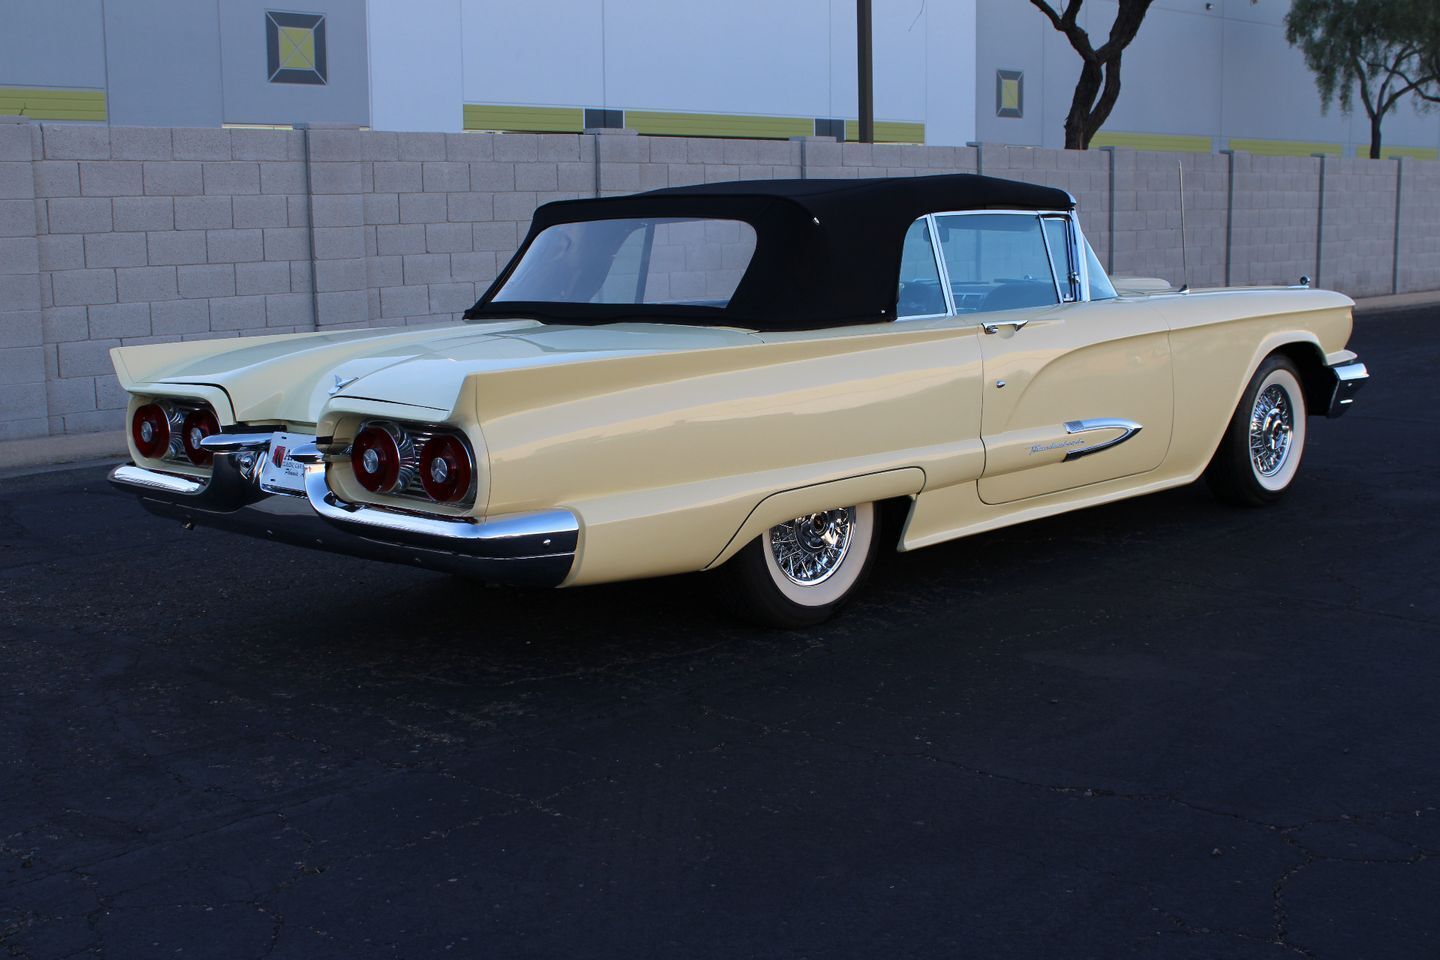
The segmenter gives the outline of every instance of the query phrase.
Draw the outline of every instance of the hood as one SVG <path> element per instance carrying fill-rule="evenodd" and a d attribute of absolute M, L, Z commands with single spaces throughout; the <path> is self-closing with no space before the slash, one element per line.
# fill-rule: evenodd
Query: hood
<path fill-rule="evenodd" d="M 757 342 L 751 334 L 733 329 L 657 324 L 615 324 L 599 326 L 553 326 L 527 319 L 479 324 L 447 324 L 391 330 L 369 330 L 126 347 L 111 351 L 123 385 L 130 389 L 164 384 L 217 386 L 229 396 L 237 420 L 317 423 L 326 404 L 332 397 L 378 400 L 434 409 L 439 419 L 452 411 L 466 378 L 477 373 L 582 362 L 615 357 L 691 350 Z"/>

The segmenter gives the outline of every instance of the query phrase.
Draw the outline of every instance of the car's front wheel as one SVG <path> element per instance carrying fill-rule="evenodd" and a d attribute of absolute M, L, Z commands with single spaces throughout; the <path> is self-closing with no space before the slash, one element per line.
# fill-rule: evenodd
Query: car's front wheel
<path fill-rule="evenodd" d="M 878 512 L 872 502 L 801 516 L 774 526 L 742 549 L 726 566 L 739 612 L 752 620 L 771 627 L 793 628 L 817 624 L 831 617 L 854 593 L 870 570 L 879 545 Z"/>
<path fill-rule="evenodd" d="M 1297 473 L 1305 445 L 1307 409 L 1298 370 L 1289 358 L 1276 353 L 1262 363 L 1249 384 L 1228 426 L 1222 442 L 1206 472 L 1206 478 L 1212 490 L 1221 501 L 1244 506 L 1261 506 L 1278 500 L 1291 485 Z"/>

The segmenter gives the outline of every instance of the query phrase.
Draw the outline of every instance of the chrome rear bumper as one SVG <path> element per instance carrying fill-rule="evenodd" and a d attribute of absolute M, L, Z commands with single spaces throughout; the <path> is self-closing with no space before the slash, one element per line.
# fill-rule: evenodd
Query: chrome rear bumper
<path fill-rule="evenodd" d="M 1334 366 L 1330 368 L 1335 378 L 1326 414 L 1331 418 L 1342 416 L 1354 402 L 1354 397 L 1367 381 L 1369 377 L 1368 370 L 1362 362 L 1352 361 Z"/>
<path fill-rule="evenodd" d="M 305 461 L 305 496 L 262 492 L 245 463 L 267 453 L 268 437 L 248 437 L 228 449 L 215 441 L 206 445 L 214 452 L 212 476 L 207 479 L 185 477 L 128 464 L 114 468 L 109 477 L 114 485 L 137 495 L 145 509 L 160 516 L 302 546 L 460 574 L 488 581 L 540 586 L 558 586 L 570 572 L 578 543 L 579 523 L 572 512 L 561 510 L 511 515 L 480 522 L 467 518 L 427 517 L 370 505 L 345 502 L 330 490 L 319 450 L 303 451 L 295 458 Z"/>

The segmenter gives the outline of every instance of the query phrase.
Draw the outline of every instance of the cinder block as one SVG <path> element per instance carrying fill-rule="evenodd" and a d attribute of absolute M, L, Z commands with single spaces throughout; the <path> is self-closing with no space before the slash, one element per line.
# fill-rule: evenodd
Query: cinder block
<path fill-rule="evenodd" d="M 289 224 L 287 210 L 288 198 L 284 196 L 270 195 L 260 196 L 237 196 L 232 199 L 232 222 L 236 229 L 285 227 Z"/>
<path fill-rule="evenodd" d="M 477 192 L 500 192 L 515 190 L 515 167 L 514 163 L 483 162 L 470 164 L 470 190 Z"/>
<path fill-rule="evenodd" d="M 556 164 L 552 163 L 536 162 L 538 163 L 516 163 L 515 168 L 515 189 L 523 191 L 552 191 L 558 189 Z M 602 170 L 602 183 L 605 182 Z"/>
<path fill-rule="evenodd" d="M 426 225 L 426 251 L 430 253 L 445 253 L 464 252 L 472 250 L 471 223 L 441 223 Z"/>
<path fill-rule="evenodd" d="M 276 261 L 274 262 L 255 262 L 237 263 L 235 270 L 236 294 L 241 295 L 274 294 L 290 292 L 290 267 L 288 262 Z"/>
<path fill-rule="evenodd" d="M 214 230 L 231 228 L 233 224 L 231 198 L 222 196 L 221 197 L 177 197 L 174 201 L 174 217 L 176 230 Z"/>
<path fill-rule="evenodd" d="M 420 162 L 375 162 L 373 170 L 373 185 L 376 193 L 401 193 L 420 192 L 422 188 L 422 166 Z"/>
<path fill-rule="evenodd" d="M 263 241 L 265 260 L 308 260 L 310 256 L 310 242 L 308 229 L 288 227 L 263 230 Z"/>
<path fill-rule="evenodd" d="M 174 228 L 173 201 L 170 197 L 156 196 L 152 197 L 118 197 L 113 202 L 113 223 L 115 231 L 151 231 L 170 230 Z"/>
<path fill-rule="evenodd" d="M 313 197 L 313 215 L 315 225 L 321 227 L 359 226 L 365 223 L 364 210 L 364 198 L 357 194 L 319 196 Z"/>
<path fill-rule="evenodd" d="M 35 189 L 36 184 L 31 162 L 0 162 L 0 199 L 21 200 L 33 200 L 36 195 Z"/>
<path fill-rule="evenodd" d="M 365 290 L 322 293 L 316 294 L 318 310 L 317 327 L 328 327 L 338 324 L 348 324 L 362 323 L 368 319 L 369 313 L 368 296 Z"/>
<path fill-rule="evenodd" d="M 365 258 L 336 260 L 318 260 L 315 265 L 316 290 L 323 292 L 363 289 L 367 286 L 367 270 Z"/>
<path fill-rule="evenodd" d="M 399 133 L 397 141 L 399 159 L 403 161 L 439 161 L 446 159 L 446 150 L 445 135 L 440 133 Z"/>
<path fill-rule="evenodd" d="M 580 161 L 574 162 L 561 162 L 556 164 L 556 188 L 562 190 L 571 190 L 579 192 L 589 192 L 594 190 L 595 184 L 595 169 L 593 163 Z"/>
<path fill-rule="evenodd" d="M 211 298 L 210 305 L 211 328 L 217 330 L 256 328 L 265 326 L 265 297 L 261 296 Z"/>
<path fill-rule="evenodd" d="M 144 193 L 141 163 L 130 161 L 81 161 L 79 167 L 82 195 L 102 197 L 137 196 Z"/>
<path fill-rule="evenodd" d="M 291 158 L 290 149 L 287 141 L 293 138 L 298 143 L 302 134 L 295 131 L 252 129 L 231 129 L 231 149 L 233 159 L 252 161 L 282 161 Z"/>
<path fill-rule="evenodd" d="M 12 276 L 0 275 L 0 302 L 6 305 L 7 309 L 24 311 L 41 309 L 40 283 L 35 275 L 18 275 Z"/>
<path fill-rule="evenodd" d="M 123 303 L 132 302 L 148 302 L 174 299 L 179 296 L 176 269 L 172 266 L 149 266 L 120 269 L 116 271 L 118 293 L 118 300 Z"/>
<path fill-rule="evenodd" d="M 395 194 L 379 193 L 363 195 L 363 213 L 364 221 L 367 225 L 386 224 L 394 224 L 399 222 L 399 213 L 398 198 Z"/>
<path fill-rule="evenodd" d="M 331 129 L 313 129 L 309 131 L 310 143 L 310 154 L 312 161 L 357 161 L 363 159 L 365 155 L 364 132 L 357 130 Z"/>
<path fill-rule="evenodd" d="M 111 156 L 116 160 L 168 160 L 172 158 L 172 141 L 170 128 L 116 127 L 111 126 L 110 131 L 110 146 Z"/>
<path fill-rule="evenodd" d="M 446 161 L 437 161 L 422 163 L 422 173 L 423 191 L 428 192 L 461 192 L 470 190 L 469 175 L 469 166 L 465 163 Z"/>
<path fill-rule="evenodd" d="M 0 421 L 0 440 L 11 440 L 45 436 L 49 434 L 47 417 L 45 384 L 41 382 L 14 384 L 0 383 L 0 410 L 4 419 Z"/>
<path fill-rule="evenodd" d="M 308 227 L 310 223 L 310 205 L 316 198 L 292 195 L 286 197 L 288 225 L 294 227 Z"/>
<path fill-rule="evenodd" d="M 29 161 L 37 158 L 34 153 L 34 128 L 29 124 L 15 124 L 7 123 L 0 126 L 0 161 Z"/>
<path fill-rule="evenodd" d="M 426 249 L 425 225 L 420 224 L 379 225 L 376 229 L 378 254 L 383 256 L 424 253 Z"/>
<path fill-rule="evenodd" d="M 534 193 L 526 192 L 496 193 L 494 204 L 495 208 L 494 215 L 496 220 L 510 220 L 528 223 L 532 216 L 536 205 L 536 198 Z"/>
<path fill-rule="evenodd" d="M 209 301 L 205 299 L 176 300 L 151 304 L 151 322 L 153 334 L 173 337 L 185 334 L 205 332 L 209 330 Z"/>
<path fill-rule="evenodd" d="M 398 134 L 394 132 L 380 131 L 368 131 L 363 134 L 361 160 L 372 162 L 380 161 L 384 162 L 395 161 L 399 159 L 398 143 Z"/>
<path fill-rule="evenodd" d="M 180 295 L 185 299 L 204 298 L 229 297 L 235 296 L 235 275 L 234 266 L 229 264 L 216 264 L 212 265 L 185 265 L 178 267 L 178 283 Z"/>
<path fill-rule="evenodd" d="M 313 230 L 313 240 L 316 260 L 348 259 L 364 257 L 365 253 L 363 229 L 358 227 L 318 227 Z"/>
<path fill-rule="evenodd" d="M 474 283 L 458 282 L 454 283 L 429 285 L 429 312 L 433 314 L 462 312 L 470 307 L 476 300 Z"/>
<path fill-rule="evenodd" d="M 143 186 L 145 194 L 159 196 L 195 196 L 203 193 L 202 164 L 191 162 L 165 161 L 143 163 Z"/>
<path fill-rule="evenodd" d="M 117 298 L 115 273 L 113 269 L 64 270 L 51 275 L 55 304 L 59 306 L 113 303 Z"/>
<path fill-rule="evenodd" d="M 17 237 L 13 238 L 0 238 L 0 275 L 34 275 L 39 273 L 41 263 L 40 244 L 36 237 Z M 0 313 L 9 308 L 5 304 L 0 303 Z"/>
<path fill-rule="evenodd" d="M 62 343 L 58 345 L 58 365 L 60 378 L 64 378 L 108 375 L 114 371 L 109 354 L 110 349 L 121 345 L 119 339 L 93 340 Z"/>
<path fill-rule="evenodd" d="M 319 162 L 311 164 L 311 192 L 316 195 L 329 194 L 360 193 L 364 192 L 361 170 L 362 164 L 358 162 Z"/>
<path fill-rule="evenodd" d="M 234 263 L 260 261 L 264 259 L 262 232 L 259 228 L 244 230 L 222 230 L 206 231 L 207 260 L 212 263 Z"/>
<path fill-rule="evenodd" d="M 493 158 L 494 144 L 494 134 L 465 132 L 445 135 L 446 159 L 460 162 L 487 161 Z"/>
<path fill-rule="evenodd" d="M 260 167 L 261 189 L 262 194 L 294 195 L 306 193 L 305 171 L 303 162 L 261 162 Z"/>
<path fill-rule="evenodd" d="M 30 310 L 28 311 L 10 311 L 0 312 L 0 348 L 41 346 L 44 342 L 44 329 L 41 310 Z"/>
<path fill-rule="evenodd" d="M 148 263 L 152 266 L 161 266 L 205 263 L 206 253 L 204 234 L 199 232 L 158 231 L 147 233 Z"/>
<path fill-rule="evenodd" d="M 425 284 L 440 282 L 448 282 L 452 279 L 450 273 L 450 256 L 446 254 L 420 254 L 404 256 L 404 278 L 407 285 Z"/>
<path fill-rule="evenodd" d="M 50 416 L 56 416 L 94 410 L 96 405 L 95 379 L 88 377 L 75 377 L 67 379 L 50 380 L 46 383 L 47 409 Z"/>
<path fill-rule="evenodd" d="M 148 263 L 146 237 L 144 233 L 131 232 L 127 233 L 108 233 L 89 235 L 84 238 L 86 266 L 91 268 L 144 266 Z"/>
<path fill-rule="evenodd" d="M 44 379 L 44 350 L 39 346 L 0 348 L 0 382 L 9 384 L 31 382 Z"/>
<path fill-rule="evenodd" d="M 266 296 L 266 321 L 269 326 L 309 327 L 313 325 L 312 308 L 312 299 L 309 293 L 287 293 Z"/>
<path fill-rule="evenodd" d="M 260 194 L 260 165 L 255 162 L 231 161 L 222 162 L 207 162 L 202 165 L 204 190 L 207 195 L 218 196 L 229 196 L 239 194 Z"/>
<path fill-rule="evenodd" d="M 94 385 L 97 409 L 108 411 L 122 410 L 128 405 L 129 393 L 120 386 L 117 376 L 112 375 L 95 377 Z"/>
<path fill-rule="evenodd" d="M 176 160 L 230 160 L 232 157 L 230 145 L 230 133 L 229 129 L 203 128 L 177 128 L 172 131 L 173 153 Z"/>
<path fill-rule="evenodd" d="M 480 251 L 468 253 L 451 254 L 451 279 L 455 281 L 469 281 L 487 284 L 497 276 L 497 262 L 495 252 Z M 505 251 L 503 255 L 507 257 L 514 251 Z"/>
<path fill-rule="evenodd" d="M 96 339 L 151 336 L 150 305 L 147 301 L 115 304 L 89 306 L 88 311 L 91 338 Z"/>
<path fill-rule="evenodd" d="M 473 249 L 479 250 L 512 252 L 518 245 L 516 222 L 506 220 L 471 224 Z"/>
<path fill-rule="evenodd" d="M 85 340 L 89 338 L 88 308 L 83 306 L 53 308 L 42 313 L 42 327 L 44 342 L 52 344 Z"/>
<path fill-rule="evenodd" d="M 101 160 L 110 158 L 110 131 L 107 125 L 90 126 L 57 124 L 46 124 L 42 126 L 45 159 Z"/>
<path fill-rule="evenodd" d="M 111 200 L 104 198 L 58 198 L 47 200 L 49 233 L 97 233 L 111 231 L 113 224 Z M 4 219 L 5 211 L 4 202 L 0 202 L 0 235 L 14 235 Z M 21 218 L 27 211 L 32 224 L 30 229 L 33 236 L 34 207 L 25 203 Z"/>
<path fill-rule="evenodd" d="M 381 301 L 381 316 L 387 318 L 408 316 L 429 313 L 428 287 L 424 285 L 411 286 L 388 287 L 380 289 Z"/>
<path fill-rule="evenodd" d="M 401 223 L 438 223 L 447 221 L 447 197 L 442 194 L 420 194 L 399 194 L 399 210 Z"/>
<path fill-rule="evenodd" d="M 33 175 L 35 195 L 41 197 L 76 197 L 80 196 L 79 166 L 77 161 L 36 161 L 33 165 Z"/>
<path fill-rule="evenodd" d="M 403 258 L 399 256 L 376 256 L 367 258 L 366 286 L 373 289 L 389 286 L 398 286 L 403 285 Z"/>
<path fill-rule="evenodd" d="M 600 185 L 602 190 L 611 191 L 633 192 L 639 189 L 639 163 L 619 163 L 607 162 L 602 164 L 600 172 Z M 706 170 L 707 182 L 719 179 L 735 179 L 738 175 L 738 168 L 707 165 Z M 713 176 L 712 172 L 718 170 L 731 170 L 735 174 L 727 178 Z M 522 167 L 517 167 L 517 188 L 521 179 Z"/>
<path fill-rule="evenodd" d="M 447 194 L 447 218 L 453 222 L 489 221 L 493 213 L 493 199 L 491 194 L 466 192 Z"/>

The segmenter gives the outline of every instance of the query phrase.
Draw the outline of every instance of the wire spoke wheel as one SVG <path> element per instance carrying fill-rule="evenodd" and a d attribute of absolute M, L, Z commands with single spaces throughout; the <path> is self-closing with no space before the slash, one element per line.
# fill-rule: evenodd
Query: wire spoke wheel
<path fill-rule="evenodd" d="M 811 586 L 824 582 L 840 568 L 851 546 L 856 520 L 854 508 L 841 508 L 796 518 L 771 528 L 768 534 L 769 547 L 780 570 L 792 583 L 802 586 Z"/>
<path fill-rule="evenodd" d="M 1285 466 L 1291 447 L 1295 423 L 1294 409 L 1286 392 L 1279 384 L 1271 384 L 1257 395 L 1250 419 L 1249 445 L 1252 462 L 1257 473 L 1264 478 L 1274 477 Z"/>

